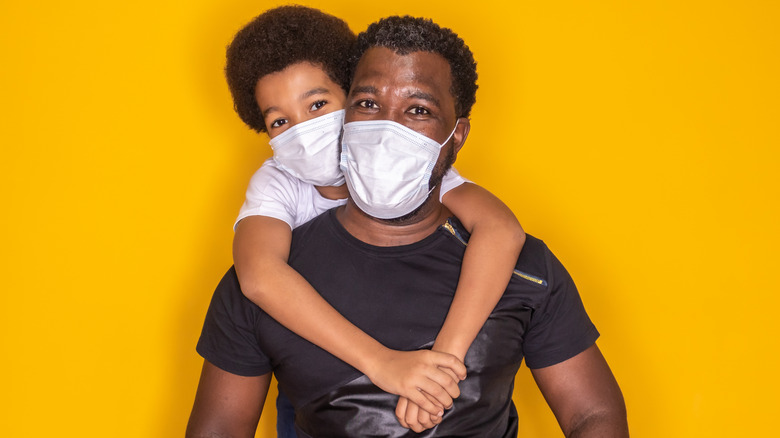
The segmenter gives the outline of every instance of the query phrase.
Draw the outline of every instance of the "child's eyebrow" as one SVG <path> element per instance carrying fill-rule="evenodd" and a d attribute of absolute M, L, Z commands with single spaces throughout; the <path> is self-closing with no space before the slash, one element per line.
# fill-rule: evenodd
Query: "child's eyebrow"
<path fill-rule="evenodd" d="M 262 110 L 262 116 L 265 117 L 270 113 L 273 111 L 277 111 L 280 109 L 276 106 L 272 106 L 270 107 L 269 107 L 264 110 Z"/>
<path fill-rule="evenodd" d="M 306 99 L 314 95 L 323 94 L 328 94 L 331 92 L 326 88 L 322 87 L 318 87 L 305 92 L 301 95 L 299 99 L 302 100 Z"/>
<path fill-rule="evenodd" d="M 307 91 L 303 93 L 303 94 L 299 96 L 299 100 L 304 100 L 314 95 L 325 94 L 330 94 L 330 90 L 324 87 L 319 87 Z M 279 111 L 279 106 L 271 106 L 260 112 L 264 117 L 273 111 Z"/>

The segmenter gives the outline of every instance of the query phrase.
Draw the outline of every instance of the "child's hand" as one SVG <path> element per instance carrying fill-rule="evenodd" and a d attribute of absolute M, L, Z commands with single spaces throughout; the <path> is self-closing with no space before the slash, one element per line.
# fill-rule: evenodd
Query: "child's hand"
<path fill-rule="evenodd" d="M 442 422 L 442 416 L 433 416 L 424 410 L 420 409 L 418 405 L 410 401 L 404 397 L 400 397 L 395 411 L 397 419 L 403 427 L 408 428 L 417 433 L 430 429 Z"/>
<path fill-rule="evenodd" d="M 458 386 L 459 381 L 466 377 L 466 369 L 464 364 L 454 356 L 450 354 L 425 350 L 402 352 L 388 349 L 385 354 L 377 357 L 371 369 L 371 373 L 367 375 L 373 383 L 383 390 L 406 398 L 420 409 L 435 417 L 441 417 L 445 408 L 449 408 L 460 393 Z"/>

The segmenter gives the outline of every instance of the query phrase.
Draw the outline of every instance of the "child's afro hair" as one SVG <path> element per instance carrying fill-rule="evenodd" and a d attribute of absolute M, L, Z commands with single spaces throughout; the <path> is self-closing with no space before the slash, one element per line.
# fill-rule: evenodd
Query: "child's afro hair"
<path fill-rule="evenodd" d="M 256 83 L 265 75 L 283 70 L 288 66 L 301 62 L 309 62 L 323 69 L 332 80 L 348 92 L 351 78 L 349 67 L 349 58 L 355 42 L 355 35 L 344 21 L 317 9 L 301 6 L 283 6 L 269 10 L 258 16 L 240 30 L 228 47 L 225 73 L 236 111 L 242 120 L 256 132 L 267 132 L 266 126 L 255 97 Z"/>

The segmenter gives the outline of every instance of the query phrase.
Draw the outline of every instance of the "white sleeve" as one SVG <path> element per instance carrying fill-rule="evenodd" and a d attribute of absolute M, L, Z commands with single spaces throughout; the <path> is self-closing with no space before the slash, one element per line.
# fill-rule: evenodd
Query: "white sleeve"
<path fill-rule="evenodd" d="M 467 182 L 471 182 L 460 175 L 454 167 L 451 167 L 444 176 L 441 185 L 439 200 L 441 202 L 443 195 L 449 191 Z"/>
<path fill-rule="evenodd" d="M 251 178 L 246 193 L 246 197 L 234 225 L 234 230 L 239 221 L 246 217 L 259 215 L 278 219 L 284 221 L 292 228 L 294 227 L 301 190 L 301 181 L 276 167 L 274 159 L 267 159 Z"/>

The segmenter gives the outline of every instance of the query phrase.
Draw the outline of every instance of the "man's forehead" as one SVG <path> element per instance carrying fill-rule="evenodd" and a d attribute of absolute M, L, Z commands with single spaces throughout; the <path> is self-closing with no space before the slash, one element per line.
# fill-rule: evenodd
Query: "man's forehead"
<path fill-rule="evenodd" d="M 451 78 L 449 64 L 443 56 L 432 52 L 418 51 L 402 54 L 385 47 L 374 47 L 367 50 L 360 59 L 354 74 L 353 90 L 367 90 L 379 83 L 412 84 L 417 84 L 419 89 L 415 90 L 413 86 L 405 89 L 404 93 L 428 94 L 428 98 L 432 96 L 431 90 L 445 86 L 448 90 L 451 83 Z"/>

